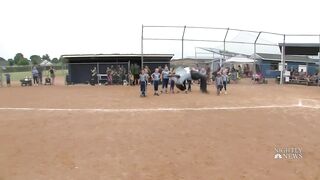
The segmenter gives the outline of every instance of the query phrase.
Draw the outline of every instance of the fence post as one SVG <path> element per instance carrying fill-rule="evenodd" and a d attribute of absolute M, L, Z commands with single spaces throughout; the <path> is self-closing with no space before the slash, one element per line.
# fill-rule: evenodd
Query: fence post
<path fill-rule="evenodd" d="M 226 57 L 225 55 L 227 53 L 225 52 L 226 50 L 226 39 L 228 35 L 229 29 L 228 27 L 223 41 L 224 48 L 223 46 L 224 50 L 223 51 L 223 60 L 226 60 L 225 56 Z M 220 57 L 220 68 L 222 65 L 222 60 Z"/>
<path fill-rule="evenodd" d="M 286 55 L 285 50 L 286 46 L 285 43 L 285 39 L 286 35 L 284 35 L 283 43 L 282 47 L 281 60 L 282 68 L 280 72 L 280 83 L 281 85 L 285 83 L 282 81 L 284 81 L 283 77 L 284 79 L 285 65 L 285 57 Z"/>
<path fill-rule="evenodd" d="M 182 44 L 182 61 L 184 58 L 184 38 L 185 34 L 186 26 L 184 26 L 183 32 L 181 40 Z"/>
<path fill-rule="evenodd" d="M 141 36 L 141 69 L 143 67 L 144 61 L 144 43 L 143 45 L 144 41 L 144 25 L 142 25 Z"/>
<path fill-rule="evenodd" d="M 256 44 L 258 40 L 261 33 L 260 31 L 256 38 L 254 44 L 254 58 L 253 69 L 254 73 L 258 73 L 256 71 Z"/>

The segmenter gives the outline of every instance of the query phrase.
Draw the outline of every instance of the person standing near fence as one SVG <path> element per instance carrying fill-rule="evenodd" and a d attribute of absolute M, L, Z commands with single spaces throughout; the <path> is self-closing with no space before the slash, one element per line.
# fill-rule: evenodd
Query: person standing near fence
<path fill-rule="evenodd" d="M 154 95 L 159 96 L 158 89 L 160 79 L 160 75 L 158 67 L 157 69 L 156 67 L 155 71 L 151 76 L 153 82 L 154 88 Z"/>
<path fill-rule="evenodd" d="M 131 72 L 134 77 L 134 85 L 138 84 L 139 76 L 139 67 L 135 62 L 131 67 Z"/>
<path fill-rule="evenodd" d="M 6 79 L 7 88 L 8 87 L 12 86 L 11 85 L 11 77 L 9 73 L 7 73 L 6 75 L 5 73 Z"/>
<path fill-rule="evenodd" d="M 55 81 L 55 69 L 51 66 L 49 70 L 49 74 L 51 78 L 52 82 L 52 85 L 54 85 Z"/>
<path fill-rule="evenodd" d="M 38 74 L 39 83 L 42 85 L 42 81 L 43 77 L 42 79 L 43 75 L 43 70 L 41 66 L 39 65 L 37 66 Z"/>
<path fill-rule="evenodd" d="M 33 84 L 37 86 L 38 86 L 39 82 L 38 83 L 38 78 L 39 74 L 37 69 L 34 65 L 32 69 Z"/>

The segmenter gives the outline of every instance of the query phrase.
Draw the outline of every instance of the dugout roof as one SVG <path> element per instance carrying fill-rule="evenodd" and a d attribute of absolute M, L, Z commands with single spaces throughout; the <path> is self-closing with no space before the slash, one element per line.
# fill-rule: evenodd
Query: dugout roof
<path fill-rule="evenodd" d="M 317 61 L 316 59 L 312 59 L 309 57 L 305 55 L 286 55 L 286 61 L 297 62 L 314 63 Z M 260 59 L 268 61 L 281 61 L 281 55 L 279 54 L 275 54 L 261 53 L 257 53 L 257 58 Z"/>
<path fill-rule="evenodd" d="M 282 46 L 285 45 L 285 54 L 288 55 L 304 55 L 317 56 L 320 51 L 320 44 L 318 43 L 288 43 L 282 44 L 284 43 L 279 43 L 280 50 L 282 53 Z"/>
<path fill-rule="evenodd" d="M 142 55 L 140 54 L 72 54 L 70 55 L 64 55 L 60 56 L 65 60 L 66 63 L 84 63 L 105 62 L 126 62 L 130 60 L 130 61 L 137 62 L 141 62 L 141 59 Z M 144 53 L 143 58 L 145 62 L 165 62 L 169 63 L 172 58 L 175 54 L 145 54 Z"/>

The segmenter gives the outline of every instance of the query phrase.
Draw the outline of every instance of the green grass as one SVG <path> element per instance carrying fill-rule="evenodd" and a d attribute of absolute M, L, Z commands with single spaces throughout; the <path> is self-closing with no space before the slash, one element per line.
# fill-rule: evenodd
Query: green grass
<path fill-rule="evenodd" d="M 29 77 L 33 76 L 32 75 L 31 71 L 27 71 L 25 72 L 17 72 L 9 73 L 11 76 L 11 81 L 19 81 L 27 76 Z M 56 70 L 55 74 L 56 74 L 57 77 L 66 75 L 67 73 L 67 71 L 65 70 Z M 48 75 L 48 71 L 44 71 L 43 74 L 43 78 L 47 76 Z M 4 82 L 5 80 L 5 74 L 7 73 L 3 73 L 2 75 L 3 77 Z"/>

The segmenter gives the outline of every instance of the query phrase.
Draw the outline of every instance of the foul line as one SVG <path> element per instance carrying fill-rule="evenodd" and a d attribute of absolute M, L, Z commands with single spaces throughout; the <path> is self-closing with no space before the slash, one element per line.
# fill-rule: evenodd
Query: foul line
<path fill-rule="evenodd" d="M 89 108 L 83 108 L 85 109 L 77 108 L 28 108 L 22 107 L 18 108 L 8 107 L 0 107 L 0 110 L 22 111 L 67 111 L 72 112 L 76 111 L 83 112 L 115 112 L 113 113 L 122 112 L 144 112 L 165 111 L 204 111 L 225 110 L 233 110 L 254 109 L 264 109 L 285 108 L 303 108 L 320 109 L 320 106 L 309 106 L 303 105 L 301 101 L 299 101 L 299 103 L 295 105 L 277 105 L 255 106 L 244 106 L 222 107 L 210 107 L 188 108 L 142 108 L 136 109 L 138 108 L 130 109 L 105 109 L 97 108 L 99 109 Z"/>

